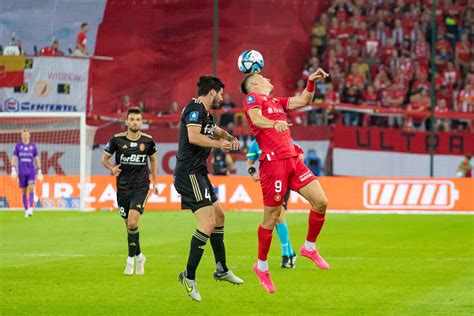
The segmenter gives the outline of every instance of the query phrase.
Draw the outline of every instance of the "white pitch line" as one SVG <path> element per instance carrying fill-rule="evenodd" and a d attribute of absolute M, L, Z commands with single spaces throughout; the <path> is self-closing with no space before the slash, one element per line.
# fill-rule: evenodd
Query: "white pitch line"
<path fill-rule="evenodd" d="M 355 261 L 372 260 L 403 260 L 426 261 L 474 261 L 474 258 L 467 257 L 461 258 L 463 257 L 440 257 L 442 258 L 428 257 L 411 258 L 403 257 L 344 257 L 330 256 L 326 259 L 343 260 Z M 6 256 L 29 257 L 68 257 L 72 258 L 79 257 L 113 257 L 117 258 L 121 257 L 125 257 L 124 255 L 102 254 L 71 254 L 49 253 L 0 253 L 0 256 Z M 182 258 L 182 255 L 158 255 L 155 257 L 162 258 Z M 248 259 L 254 256 L 229 256 L 229 258 Z M 268 256 L 273 259 L 281 258 L 282 257 L 276 256 Z"/>

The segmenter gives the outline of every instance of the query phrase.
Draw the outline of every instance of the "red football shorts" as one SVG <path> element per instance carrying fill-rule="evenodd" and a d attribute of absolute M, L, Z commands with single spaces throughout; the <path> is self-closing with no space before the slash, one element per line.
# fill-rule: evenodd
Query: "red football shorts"
<path fill-rule="evenodd" d="M 284 196 L 289 187 L 292 191 L 297 191 L 317 178 L 314 175 L 299 157 L 291 157 L 286 159 L 269 161 L 267 160 L 260 161 L 259 172 L 264 204 L 266 206 L 277 206 L 282 205 Z"/>

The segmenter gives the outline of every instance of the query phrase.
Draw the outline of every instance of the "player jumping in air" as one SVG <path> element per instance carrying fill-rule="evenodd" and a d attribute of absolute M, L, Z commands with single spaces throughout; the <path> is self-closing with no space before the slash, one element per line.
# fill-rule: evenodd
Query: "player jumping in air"
<path fill-rule="evenodd" d="M 289 235 L 288 226 L 285 219 L 285 215 L 287 208 L 288 201 L 291 191 L 292 190 L 288 189 L 285 194 L 283 200 L 282 207 L 282 211 L 280 215 L 276 224 L 276 228 L 277 232 L 280 242 L 282 253 L 282 257 L 281 268 L 294 268 L 297 256 L 292 247 L 290 241 Z M 256 140 L 253 141 L 248 150 L 247 155 L 247 163 L 248 171 L 254 181 L 256 182 L 260 181 L 259 173 L 255 167 L 255 162 L 260 158 L 262 151 L 259 146 Z"/>
<path fill-rule="evenodd" d="M 14 149 L 11 161 L 12 167 L 11 174 L 12 178 L 16 178 L 18 175 L 19 185 L 22 191 L 22 199 L 25 211 L 25 217 L 32 217 L 33 213 L 35 181 L 35 175 L 37 174 L 39 182 L 43 180 L 43 176 L 41 170 L 41 165 L 36 144 L 30 142 L 30 132 L 26 129 L 21 130 L 21 142 L 17 143 Z M 18 166 L 18 172 L 16 171 Z"/>
<path fill-rule="evenodd" d="M 142 118 L 141 111 L 137 108 L 130 108 L 127 113 L 126 126 L 127 124 L 127 131 L 115 135 L 106 145 L 102 159 L 102 164 L 111 171 L 113 175 L 117 177 L 117 201 L 121 217 L 124 218 L 128 236 L 128 255 L 126 265 L 124 272 L 125 275 L 133 275 L 134 271 L 138 275 L 144 274 L 144 266 L 146 258 L 141 251 L 139 240 L 138 222 L 141 214 L 143 214 L 150 186 L 149 174 L 151 173 L 154 193 L 158 195 L 157 178 L 158 163 L 156 156 L 156 146 L 151 136 L 141 132 Z M 115 152 L 115 166 L 108 161 Z M 150 161 L 150 172 L 148 166 L 148 158 Z M 135 268 L 135 256 L 136 258 L 136 271 Z"/>
<path fill-rule="evenodd" d="M 181 194 L 182 209 L 191 209 L 198 222 L 198 226 L 191 239 L 190 250 L 185 272 L 179 273 L 179 280 L 190 297 L 197 301 L 201 301 L 201 297 L 197 287 L 196 276 L 196 270 L 203 254 L 206 243 L 210 239 L 216 263 L 215 279 L 229 282 L 235 284 L 242 284 L 243 280 L 234 275 L 232 271 L 227 267 L 224 240 L 224 213 L 208 177 L 207 162 L 211 148 L 219 148 L 226 151 L 239 149 L 239 141 L 224 130 L 216 126 L 209 111 L 213 109 L 218 109 L 223 100 L 223 92 L 224 84 L 217 77 L 206 75 L 200 77 L 198 83 L 198 98 L 194 98 L 187 104 L 182 113 L 180 125 L 179 143 L 176 166 L 174 176 L 174 184 L 177 192 Z"/>
<path fill-rule="evenodd" d="M 251 128 L 262 151 L 260 158 L 260 181 L 263 193 L 264 207 L 264 216 L 258 231 L 258 262 L 252 267 L 264 289 L 271 293 L 275 293 L 275 288 L 269 273 L 267 259 L 271 243 L 273 231 L 281 212 L 282 194 L 286 193 L 288 188 L 299 193 L 311 204 L 306 241 L 300 249 L 300 255 L 311 259 L 315 265 L 322 269 L 328 269 L 329 265 L 319 254 L 315 244 L 317 238 L 323 226 L 328 201 L 324 192 L 316 178 L 298 157 L 300 153 L 292 142 L 288 124 L 286 120 L 288 112 L 311 104 L 314 94 L 316 80 L 328 77 L 327 73 L 320 69 L 310 75 L 305 91 L 301 95 L 288 98 L 278 98 L 270 96 L 273 86 L 268 79 L 259 74 L 252 74 L 245 77 L 241 84 L 241 90 L 246 95 L 244 103 L 245 114 Z"/>

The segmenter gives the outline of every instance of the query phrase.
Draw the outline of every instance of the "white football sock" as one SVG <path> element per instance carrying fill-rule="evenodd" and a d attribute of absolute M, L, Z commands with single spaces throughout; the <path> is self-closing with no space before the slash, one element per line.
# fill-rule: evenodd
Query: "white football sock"
<path fill-rule="evenodd" d="M 137 260 L 141 261 L 141 259 L 142 261 L 144 257 L 143 253 L 141 253 L 135 257 L 137 257 Z"/>
<path fill-rule="evenodd" d="M 306 250 L 311 251 L 316 249 L 316 246 L 314 242 L 307 241 L 306 240 L 304 245 Z"/>
<path fill-rule="evenodd" d="M 129 257 L 128 255 L 127 260 L 127 264 L 134 265 L 134 257 Z"/>
<path fill-rule="evenodd" d="M 261 271 L 267 271 L 268 269 L 268 264 L 267 260 L 263 261 L 262 260 L 258 260 L 258 269 Z"/>

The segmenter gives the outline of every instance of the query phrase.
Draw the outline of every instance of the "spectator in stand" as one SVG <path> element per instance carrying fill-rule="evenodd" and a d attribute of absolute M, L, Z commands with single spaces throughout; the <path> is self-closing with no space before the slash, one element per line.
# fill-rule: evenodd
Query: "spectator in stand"
<path fill-rule="evenodd" d="M 467 82 L 464 87 L 459 93 L 457 101 L 456 111 L 458 112 L 469 113 L 474 113 L 474 87 L 471 83 Z"/>
<path fill-rule="evenodd" d="M 447 67 L 443 70 L 442 84 L 450 88 L 451 89 L 456 88 L 457 84 L 461 81 L 461 75 L 460 71 L 456 68 L 455 67 L 454 63 L 450 61 L 450 62 L 447 63 Z"/>
<path fill-rule="evenodd" d="M 138 101 L 137 106 L 141 111 L 142 113 L 146 113 L 146 106 L 144 101 Z"/>
<path fill-rule="evenodd" d="M 85 57 L 89 54 L 86 46 L 87 42 L 87 34 L 89 30 L 89 25 L 86 23 L 82 23 L 81 26 L 81 30 L 78 34 L 76 40 L 76 47 L 72 55 L 75 56 Z"/>
<path fill-rule="evenodd" d="M 435 129 L 436 131 L 440 131 L 449 132 L 450 130 L 450 120 L 447 118 L 436 118 L 435 123 Z M 449 111 L 446 100 L 442 99 L 438 99 L 440 100 L 437 100 L 437 105 L 435 108 L 435 115 L 438 114 L 446 113 Z"/>
<path fill-rule="evenodd" d="M 396 45 L 398 46 L 402 44 L 404 40 L 405 36 L 405 32 L 403 27 L 402 25 L 401 18 L 400 20 L 399 18 L 395 20 L 395 26 L 392 31 L 392 42 Z"/>
<path fill-rule="evenodd" d="M 64 56 L 64 52 L 59 49 L 59 42 L 56 40 L 54 40 L 51 45 L 51 46 L 41 49 L 39 55 L 42 56 Z"/>
<path fill-rule="evenodd" d="M 179 104 L 177 101 L 173 101 L 171 104 L 169 111 L 167 111 L 160 113 L 160 116 L 164 114 L 166 115 L 175 116 L 175 117 L 170 118 L 170 120 L 168 122 L 168 127 L 173 128 L 179 128 L 180 122 L 180 113 Z"/>
<path fill-rule="evenodd" d="M 117 107 L 116 112 L 118 114 L 126 113 L 128 110 L 128 109 L 133 107 L 135 106 L 131 103 L 130 98 L 128 95 L 124 95 L 123 98 L 122 103 Z"/>
<path fill-rule="evenodd" d="M 319 22 L 316 20 L 313 27 L 312 34 L 312 46 L 317 48 L 317 50 L 320 57 L 323 52 L 324 52 L 327 44 L 327 29 L 329 20 L 326 14 L 321 15 L 321 21 Z"/>
<path fill-rule="evenodd" d="M 230 129 L 232 130 L 234 126 L 234 113 L 231 111 L 236 108 L 236 104 L 231 101 L 231 97 L 229 93 L 224 93 L 223 98 L 223 102 L 221 108 L 221 109 L 225 112 L 220 115 L 219 126 L 224 127 L 222 128 Z"/>
<path fill-rule="evenodd" d="M 211 159 L 211 163 L 213 167 L 213 174 L 216 175 L 230 175 L 234 164 L 233 160 L 230 154 L 225 152 L 220 149 L 213 149 L 212 157 Z"/>
<path fill-rule="evenodd" d="M 377 92 L 381 92 L 383 90 L 387 89 L 391 84 L 391 82 L 384 68 L 382 68 L 377 74 L 375 77 L 374 83 L 374 87 Z"/>
<path fill-rule="evenodd" d="M 386 46 L 387 40 L 388 38 L 387 33 L 387 28 L 383 20 L 381 20 L 377 22 L 377 24 L 375 32 L 376 37 L 382 47 Z"/>
<path fill-rule="evenodd" d="M 463 160 L 458 167 L 456 174 L 457 177 L 466 178 L 471 178 L 472 176 L 472 166 L 470 162 L 472 156 L 468 154 L 465 154 Z"/>
<path fill-rule="evenodd" d="M 402 112 L 402 104 L 405 98 L 406 94 L 406 90 L 404 86 L 405 85 L 393 83 L 383 94 L 382 101 L 382 106 L 385 108 L 395 112 Z M 403 115 L 390 115 L 387 119 L 388 127 L 392 128 L 395 126 L 399 128 L 403 127 Z"/>
<path fill-rule="evenodd" d="M 326 88 L 326 92 L 324 96 L 324 102 L 327 106 L 324 113 L 324 119 L 327 124 L 333 124 L 335 121 L 335 111 L 333 110 L 334 104 L 336 104 L 340 103 L 340 96 L 338 92 L 334 90 L 334 87 L 332 83 L 328 83 Z"/>
<path fill-rule="evenodd" d="M 362 91 L 364 89 L 365 85 L 365 78 L 364 76 L 360 74 L 359 70 L 358 65 L 354 63 L 351 67 L 351 72 L 347 77 L 345 82 L 346 86 L 354 85 L 357 86 L 357 89 Z"/>
<path fill-rule="evenodd" d="M 321 176 L 323 168 L 321 159 L 317 156 L 316 150 L 312 149 L 309 149 L 307 155 L 304 159 L 304 163 L 311 171 L 315 176 Z"/>
<path fill-rule="evenodd" d="M 471 57 L 470 54 L 471 47 L 474 43 L 469 43 L 467 34 L 462 34 L 460 38 L 460 40 L 456 45 L 455 62 L 457 67 L 460 67 L 461 71 L 465 73 L 468 69 L 469 61 Z"/>
<path fill-rule="evenodd" d="M 296 88 L 294 92 L 293 91 L 293 96 L 297 96 L 301 95 L 301 94 L 304 90 L 306 86 L 306 84 L 304 80 L 303 79 L 299 79 L 297 82 Z"/>
<path fill-rule="evenodd" d="M 346 103 L 354 105 L 360 105 L 362 101 L 362 93 L 358 90 L 356 85 L 350 85 L 344 89 L 342 96 L 342 103 Z M 363 115 L 361 113 L 353 111 L 345 111 L 343 115 L 344 117 L 344 124 L 347 126 L 360 126 L 361 124 Z"/>
<path fill-rule="evenodd" d="M 365 42 L 365 49 L 368 55 L 369 54 L 370 55 L 374 53 L 377 54 L 381 46 L 381 43 L 379 39 L 377 38 L 375 30 L 371 29 L 369 32 L 369 35 Z"/>
<path fill-rule="evenodd" d="M 407 120 L 407 130 L 413 130 L 424 131 L 425 129 L 424 122 L 427 116 L 421 112 L 429 111 L 430 107 L 431 99 L 428 94 L 428 90 L 422 88 L 421 92 L 410 97 L 410 102 L 408 105 L 407 110 L 411 113 Z"/>

